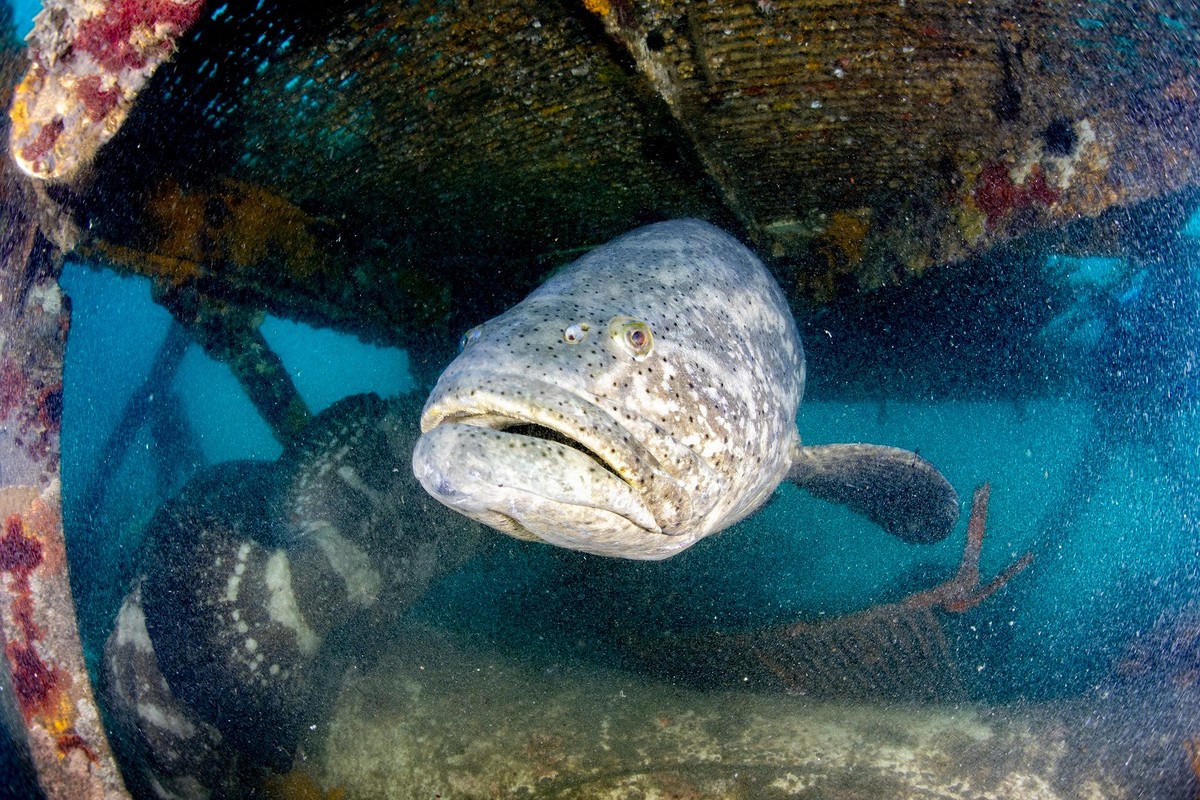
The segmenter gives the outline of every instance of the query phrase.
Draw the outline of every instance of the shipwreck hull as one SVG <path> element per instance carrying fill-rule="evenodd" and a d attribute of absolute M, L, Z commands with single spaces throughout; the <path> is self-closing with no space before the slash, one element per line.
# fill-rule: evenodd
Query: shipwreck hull
<path fill-rule="evenodd" d="M 347 798 L 394 797 L 697 798 L 918 797 L 942 800 L 1184 797 L 1190 773 L 1182 744 L 1127 728 L 1122 720 L 1175 704 L 1173 724 L 1184 730 L 1190 724 L 1179 710 L 1196 702 L 1194 698 L 1115 696 L 1099 701 L 1009 707 L 814 700 L 798 696 L 696 691 L 610 672 L 559 665 L 552 670 L 530 670 L 528 665 L 427 630 L 410 630 L 403 653 L 392 651 L 366 673 L 346 677 L 327 731 L 296 771 L 331 793 L 342 790 Z"/>
<path fill-rule="evenodd" d="M 794 300 L 820 300 L 905 281 L 1009 239 L 1184 190 L 1197 182 L 1196 128 L 1199 96 L 1192 6 L 983 3 L 655 3 L 360 4 L 344 0 L 316 13 L 256 3 L 181 3 L 143 53 L 127 53 L 137 24 L 121 17 L 120 4 L 90 10 L 67 3 L 41 19 L 30 41 L 32 66 L 13 104 L 12 152 L 27 173 L 60 186 L 55 195 L 88 233 L 78 249 L 92 260 L 153 277 L 167 301 L 188 290 L 346 329 L 421 351 L 436 331 L 488 316 L 520 296 L 571 255 L 646 221 L 693 215 L 739 230 L 771 264 Z M 1094 246 L 1095 230 L 1076 233 L 1074 247 Z M 114 41 L 76 40 L 98 26 Z M 94 88 L 117 80 L 99 102 Z"/>

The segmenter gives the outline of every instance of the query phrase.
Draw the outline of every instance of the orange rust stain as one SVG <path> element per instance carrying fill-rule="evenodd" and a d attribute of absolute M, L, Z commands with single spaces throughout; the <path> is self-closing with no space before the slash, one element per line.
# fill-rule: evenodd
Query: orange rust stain
<path fill-rule="evenodd" d="M 146 203 L 146 229 L 156 234 L 149 242 L 133 247 L 119 243 L 98 241 L 83 249 L 122 266 L 176 286 L 188 284 L 207 275 L 225 271 L 278 270 L 294 280 L 304 281 L 329 268 L 330 263 L 310 229 L 315 220 L 287 200 L 256 187 L 227 180 L 205 189 L 189 189 L 170 179 L 160 184 Z"/>
<path fill-rule="evenodd" d="M 163 279 L 169 284 L 177 286 L 191 283 L 203 276 L 204 270 L 198 263 L 101 241 L 98 241 L 78 248 L 77 253 L 84 258 L 94 258 L 118 265 L 136 274 L 144 275 L 152 278 Z"/>
<path fill-rule="evenodd" d="M 1192 737 L 1184 740 L 1183 745 L 1192 770 L 1195 776 L 1200 780 L 1200 737 Z"/>
<path fill-rule="evenodd" d="M 1188 104 L 1195 104 L 1200 96 L 1194 83 L 1190 78 L 1179 78 L 1166 87 L 1162 94 L 1166 99 Z"/>
<path fill-rule="evenodd" d="M 870 221 L 857 214 L 843 211 L 835 211 L 830 214 L 829 222 L 821 237 L 827 251 L 827 255 L 848 267 L 855 267 L 863 260 L 865 249 L 865 241 L 870 229 Z"/>
<path fill-rule="evenodd" d="M 268 800 L 344 800 L 346 792 L 344 788 L 336 787 L 326 790 L 321 786 L 311 774 L 302 768 L 295 768 L 286 773 L 268 775 L 263 782 L 264 794 Z"/>
<path fill-rule="evenodd" d="M 811 276 L 808 287 L 819 301 L 825 302 L 833 299 L 840 276 L 852 275 L 863 261 L 866 250 L 866 240 L 870 230 L 869 214 L 846 211 L 835 211 L 830 214 L 825 230 L 815 239 L 816 250 L 825 258 L 826 269 Z"/>

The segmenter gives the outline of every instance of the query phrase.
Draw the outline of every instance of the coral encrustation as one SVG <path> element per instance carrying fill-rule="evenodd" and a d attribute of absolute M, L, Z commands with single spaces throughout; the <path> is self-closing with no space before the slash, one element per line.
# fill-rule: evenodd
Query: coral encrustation
<path fill-rule="evenodd" d="M 66 179 L 92 160 L 98 149 L 118 131 L 137 95 L 157 68 L 173 54 L 177 39 L 195 23 L 204 7 L 204 0 L 109 0 L 99 3 L 80 0 L 46 0 L 28 38 L 29 68 L 15 92 L 11 108 L 10 149 L 17 164 L 33 178 Z"/>

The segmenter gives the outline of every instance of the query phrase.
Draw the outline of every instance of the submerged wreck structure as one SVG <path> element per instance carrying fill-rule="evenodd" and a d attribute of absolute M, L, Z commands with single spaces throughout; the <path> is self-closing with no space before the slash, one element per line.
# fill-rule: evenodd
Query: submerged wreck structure
<path fill-rule="evenodd" d="M 697 215 L 732 229 L 766 261 L 798 310 L 847 302 L 881 287 L 913 284 L 987 253 L 1032 242 L 1065 254 L 1125 253 L 1148 208 L 1164 227 L 1182 228 L 1199 180 L 1200 9 L 1189 3 L 882 2 L 585 0 L 476 3 L 335 0 L 324 4 L 237 0 L 48 0 L 23 48 L 10 40 L 2 53 L 8 128 L 0 234 L 0 625 L 5 655 L 3 709 L 47 797 L 126 797 L 84 661 L 69 582 L 59 472 L 64 352 L 71 307 L 56 281 L 67 257 L 150 279 L 155 298 L 208 353 L 228 364 L 279 440 L 291 441 L 311 415 L 258 328 L 264 311 L 408 349 L 419 383 L 431 381 L 463 329 L 513 303 L 559 263 L 644 221 Z M 409 786 L 475 796 L 535 789 L 563 797 L 655 787 L 666 796 L 801 794 L 827 766 L 760 741 L 738 745 L 799 766 L 776 775 L 750 764 L 741 779 L 716 776 L 716 760 L 693 748 L 685 761 L 712 779 L 701 785 L 669 768 L 635 768 L 602 748 L 582 757 L 567 746 L 581 731 L 536 731 L 521 739 L 516 773 L 500 747 L 479 743 L 473 762 L 410 778 Z M 1058 797 L 1052 784 L 1093 770 L 1072 796 L 1126 796 L 1120 759 L 1069 753 L 1021 765 L 1041 740 L 1029 735 L 1000 762 L 988 762 L 980 742 L 1019 738 L 1023 721 L 966 722 L 956 744 L 925 763 L 896 755 L 903 747 L 859 748 L 849 734 L 830 761 L 844 778 L 867 761 L 911 778 L 970 751 L 978 774 L 947 771 L 937 797 L 979 796 L 962 787 L 984 774 L 998 775 L 997 796 Z M 720 646 L 797 689 L 800 642 L 831 636 L 796 626 L 726 639 Z M 388 739 L 349 712 L 330 723 L 330 763 L 351 764 L 340 744 Z M 914 617 L 987 595 L 963 577 L 908 603 Z M 659 743 L 686 723 L 686 702 L 642 723 Z M 819 790 L 885 794 L 901 786 L 847 780 Z M 379 689 L 355 685 L 345 707 L 369 706 Z M 1189 769 L 1180 743 L 1177 769 L 1162 779 L 1178 784 Z M 920 726 L 921 717 L 896 714 L 886 724 Z M 674 740 L 683 748 L 713 741 L 699 735 Z M 401 699 L 388 709 L 418 720 Z M 991 305 L 978 295 L 972 309 L 985 316 Z M 870 609 L 850 626 L 875 626 Z M 363 796 L 398 785 L 359 786 Z"/>

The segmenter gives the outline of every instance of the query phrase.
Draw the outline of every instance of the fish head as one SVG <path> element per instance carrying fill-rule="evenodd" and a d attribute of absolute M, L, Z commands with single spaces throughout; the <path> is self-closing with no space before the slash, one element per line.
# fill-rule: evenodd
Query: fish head
<path fill-rule="evenodd" d="M 778 286 L 755 256 L 729 235 L 703 221 L 681 220 L 641 228 L 593 251 L 557 273 L 519 304 L 466 334 L 461 354 L 446 368 L 424 406 L 419 440 L 413 454 L 414 472 L 428 492 L 445 504 L 507 534 L 597 554 L 642 559 L 665 558 L 748 514 L 764 502 L 787 471 L 803 383 L 803 353 L 793 319 Z"/>

